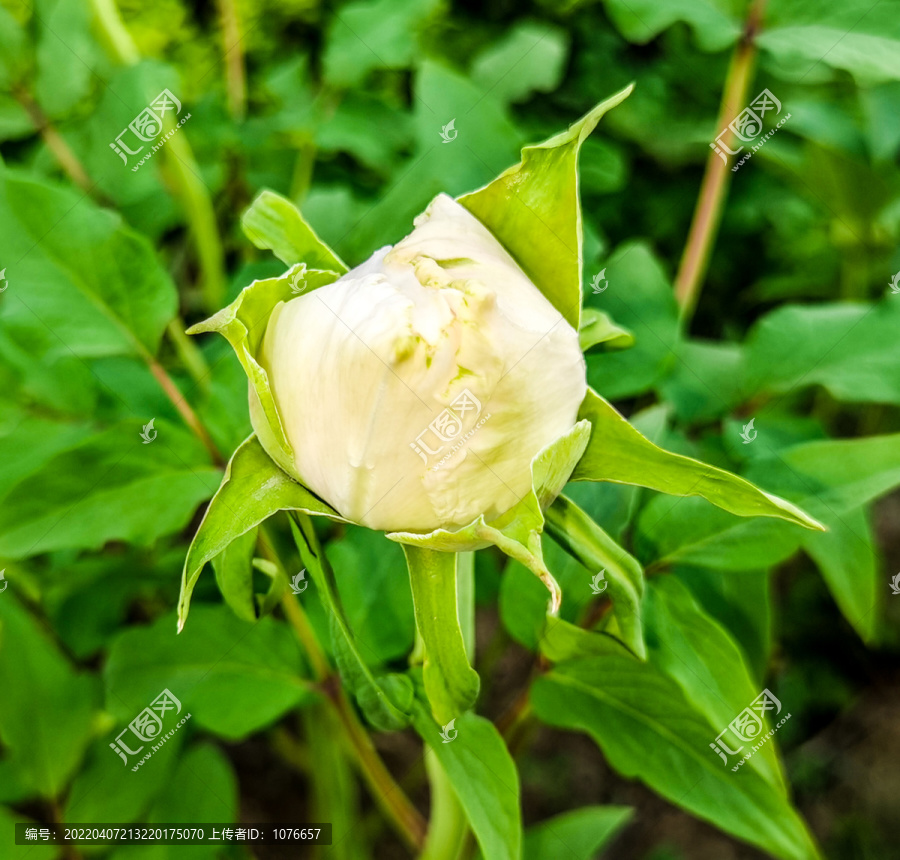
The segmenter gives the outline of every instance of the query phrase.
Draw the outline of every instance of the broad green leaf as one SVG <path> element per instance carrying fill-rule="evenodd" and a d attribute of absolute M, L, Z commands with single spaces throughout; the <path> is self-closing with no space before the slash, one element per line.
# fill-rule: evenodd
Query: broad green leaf
<path fill-rule="evenodd" d="M 642 658 L 647 655 L 643 639 L 641 615 L 641 599 L 644 588 L 643 572 L 639 562 L 617 543 L 568 498 L 560 496 L 546 512 L 548 531 L 565 549 L 595 574 L 603 573 L 602 581 L 608 584 L 608 595 L 613 603 L 613 611 L 622 640 L 629 648 Z"/>
<path fill-rule="evenodd" d="M 53 799 L 58 796 L 79 764 L 94 731 L 93 722 L 99 702 L 99 689 L 93 677 L 75 671 L 34 620 L 15 598 L 7 585 L 0 601 L 0 690 L 0 742 L 17 779 L 31 794 Z"/>
<path fill-rule="evenodd" d="M 579 329 L 582 279 L 582 237 L 581 206 L 578 192 L 577 161 L 580 146 L 606 112 L 624 100 L 632 92 L 630 86 L 595 107 L 567 130 L 542 143 L 522 148 L 522 161 L 479 190 L 462 196 L 458 200 L 494 234 L 553 305 L 575 329 Z"/>
<path fill-rule="evenodd" d="M 348 524 L 340 538 L 329 540 L 325 548 L 326 556 L 335 572 L 337 587 L 349 626 L 357 640 L 364 644 L 367 660 L 379 664 L 405 657 L 412 648 L 415 636 L 415 622 L 406 563 L 401 547 L 385 539 L 382 533 Z"/>
<path fill-rule="evenodd" d="M 425 658 L 423 670 L 425 688 L 435 719 L 442 725 L 474 706 L 480 687 L 480 678 L 469 663 L 460 625 L 457 601 L 457 553 L 437 551 L 422 547 L 404 545 L 412 590 L 417 628 L 425 644 Z"/>
<path fill-rule="evenodd" d="M 10 284 L 0 305 L 0 322 L 14 332 L 21 330 L 49 355 L 75 355 L 86 357 L 113 355 L 137 355 L 145 358 L 156 353 L 164 329 L 177 310 L 176 290 L 166 270 L 161 266 L 149 241 L 126 227 L 119 216 L 94 204 L 89 197 L 0 167 L 0 230 L 4 243 L 4 260 L 18 261 L 10 264 L 5 275 Z"/>
<path fill-rule="evenodd" d="M 877 304 L 847 302 L 814 306 L 792 305 L 783 306 L 763 317 L 753 328 L 747 340 L 745 360 L 748 393 L 762 391 L 783 392 L 810 385 L 822 385 L 838 400 L 856 402 L 900 403 L 900 382 L 896 369 L 900 361 L 900 339 L 896 337 L 900 320 L 900 302 L 890 295 Z"/>
<path fill-rule="evenodd" d="M 52 117 L 64 115 L 89 93 L 94 73 L 93 68 L 99 59 L 99 47 L 91 31 L 93 14 L 90 7 L 75 0 L 37 0 L 33 23 L 36 31 L 35 58 L 37 67 L 34 83 L 35 98 L 45 112 Z"/>
<path fill-rule="evenodd" d="M 302 282 L 305 290 L 312 290 L 335 281 L 338 275 L 332 271 L 309 270 L 301 262 L 279 277 L 254 282 L 243 290 L 233 302 L 208 319 L 191 327 L 187 333 L 219 332 L 229 341 L 250 381 L 250 410 L 263 413 L 255 424 L 267 436 L 266 447 L 276 459 L 278 466 L 289 474 L 295 472 L 293 452 L 283 428 L 265 367 L 258 361 L 270 317 L 279 304 L 297 297 L 292 288 Z"/>
<path fill-rule="evenodd" d="M 189 724 L 234 741 L 269 726 L 294 707 L 313 701 L 302 651 L 288 625 L 265 617 L 251 626 L 222 607 L 197 606 L 191 623 L 180 636 L 172 631 L 173 617 L 165 614 L 150 625 L 128 628 L 113 642 L 104 671 L 108 709 L 116 716 L 120 731 L 166 688 L 182 703 L 182 710 L 193 714 Z"/>
<path fill-rule="evenodd" d="M 349 625 L 338 593 L 334 573 L 320 545 L 309 517 L 299 517 L 290 521 L 291 529 L 302 560 L 312 577 L 328 618 L 334 657 L 344 683 L 351 691 L 369 722 L 378 729 L 388 731 L 404 728 L 408 723 L 414 693 L 411 681 L 407 676 L 396 674 L 376 675 L 363 655 L 363 650 L 369 653 L 365 640 L 359 640 Z"/>
<path fill-rule="evenodd" d="M 739 644 L 753 669 L 753 676 L 757 687 L 761 687 L 767 673 L 772 647 L 771 571 L 766 570 L 736 571 L 695 567 L 677 566 L 672 572 L 689 590 L 706 613 L 720 623 Z"/>
<path fill-rule="evenodd" d="M 803 538 L 802 547 L 816 563 L 842 613 L 866 643 L 871 643 L 876 639 L 881 617 L 884 580 L 869 516 L 865 508 L 860 507 L 840 514 L 829 523 L 829 533 Z"/>
<path fill-rule="evenodd" d="M 151 444 L 142 444 L 140 419 L 118 424 L 53 457 L 38 471 L 16 485 L 5 497 L 0 513 L 0 557 L 19 558 L 64 548 L 98 549 L 109 540 L 126 540 L 147 547 L 160 536 L 184 529 L 199 504 L 213 493 L 221 472 L 209 465 L 209 455 L 190 433 L 166 422 L 155 422 L 156 439 Z"/>
<path fill-rule="evenodd" d="M 610 655 L 583 659 L 560 665 L 535 683 L 530 700 L 538 717 L 553 726 L 587 732 L 600 747 L 612 767 L 627 778 L 638 778 L 676 805 L 720 828 L 784 860 L 811 860 L 820 856 L 802 820 L 782 793 L 751 768 L 744 767 L 733 773 L 709 747 L 721 730 L 696 711 L 675 682 L 660 674 L 651 664 Z"/>
<path fill-rule="evenodd" d="M 578 416 L 590 421 L 593 428 L 587 450 L 572 475 L 572 480 L 596 480 L 635 484 L 677 496 L 699 495 L 716 505 L 739 516 L 767 516 L 780 518 L 814 529 L 822 529 L 821 525 L 790 502 L 762 491 L 746 480 L 723 470 L 680 455 L 667 452 L 651 443 L 629 424 L 609 403 L 589 389 Z"/>
<path fill-rule="evenodd" d="M 735 0 L 669 0 L 665 3 L 658 0 L 605 0 L 604 5 L 614 24 L 628 41 L 642 45 L 649 42 L 677 22 L 685 22 L 693 31 L 699 47 L 704 51 L 719 52 L 732 45 L 740 38 L 742 27 L 743 5 Z"/>
<path fill-rule="evenodd" d="M 530 827 L 525 832 L 523 851 L 523 860 L 546 860 L 550 858 L 557 860 L 592 860 L 630 821 L 634 813 L 633 808 L 621 806 L 584 806 L 578 809 L 555 816 Z"/>
<path fill-rule="evenodd" d="M 334 511 L 279 469 L 262 448 L 255 436 L 250 436 L 234 453 L 226 469 L 225 475 L 208 508 L 194 537 L 185 559 L 178 610 L 179 628 L 183 627 L 189 610 L 191 594 L 204 565 L 224 551 L 231 543 L 280 510 L 300 510 L 308 513 L 341 519 Z"/>
<path fill-rule="evenodd" d="M 680 419 L 687 422 L 709 421 L 725 414 L 747 399 L 742 377 L 744 356 L 742 347 L 729 343 L 698 341 L 682 341 L 677 348 L 677 361 L 673 364 L 671 373 L 659 384 L 660 390 L 673 405 L 675 412 Z"/>
<path fill-rule="evenodd" d="M 100 824 L 108 822 L 129 823 L 139 821 L 145 815 L 154 799 L 170 785 L 175 766 L 182 753 L 187 734 L 184 730 L 176 731 L 154 755 L 152 767 L 143 766 L 134 772 L 110 747 L 110 743 L 121 728 L 113 736 L 100 738 L 91 746 L 84 764 L 69 787 L 62 819 L 69 824 Z M 116 791 L 102 790 L 103 785 L 115 785 Z M 138 760 L 139 756 L 131 759 L 131 767 Z"/>
<path fill-rule="evenodd" d="M 241 225 L 245 234 L 257 247 L 272 250 L 279 259 L 291 268 L 301 262 L 311 269 L 329 270 L 341 275 L 349 269 L 318 236 L 291 201 L 269 190 L 261 191 L 241 218 Z"/>
<path fill-rule="evenodd" d="M 559 663 L 585 657 L 608 655 L 615 655 L 635 659 L 618 638 L 604 632 L 596 632 L 579 627 L 560 618 L 547 614 L 545 618 L 545 624 L 540 639 L 540 653 L 553 663 Z"/>
<path fill-rule="evenodd" d="M 634 345 L 625 352 L 591 354 L 587 357 L 589 385 L 611 400 L 645 393 L 659 382 L 675 363 L 680 337 L 679 313 L 672 286 L 662 262 L 645 242 L 626 242 L 616 247 L 602 271 L 608 284 L 598 296 L 586 291 L 586 312 L 591 308 L 606 313 L 634 337 Z M 588 272 L 587 281 L 597 277 L 602 272 Z"/>
<path fill-rule="evenodd" d="M 586 352 L 596 345 L 603 344 L 606 349 L 624 349 L 630 347 L 634 344 L 634 337 L 630 332 L 614 323 L 608 315 L 593 308 L 587 308 L 582 311 L 581 327 L 579 331 L 579 343 L 582 351 Z"/>
<path fill-rule="evenodd" d="M 328 31 L 323 59 L 324 75 L 332 86 L 352 88 L 358 87 L 373 69 L 402 69 L 412 65 L 416 57 L 417 45 L 416 35 L 437 8 L 437 0 L 378 0 L 371 2 L 356 1 L 343 6 L 334 16 Z"/>
<path fill-rule="evenodd" d="M 519 782 L 515 764 L 498 731 L 490 721 L 471 712 L 464 713 L 454 721 L 454 725 L 441 729 L 433 720 L 425 707 L 421 705 L 415 709 L 413 726 L 436 756 L 451 784 L 472 828 L 485 860 L 518 860 L 522 847 L 522 831 Z"/>
<path fill-rule="evenodd" d="M 813 6 L 798 0 L 781 0 L 768 11 L 766 25 L 756 39 L 760 47 L 782 61 L 793 63 L 799 77 L 820 63 L 850 72 L 861 86 L 900 79 L 900 8 L 895 1 L 870 5 L 863 0 L 844 2 L 840 0 L 821 0 Z"/>
<path fill-rule="evenodd" d="M 498 40 L 493 42 L 474 59 L 471 71 L 474 82 L 483 90 L 506 103 L 519 101 L 534 91 L 551 92 L 557 87 L 563 73 L 569 47 L 568 34 L 560 28 L 525 20 L 515 24 Z"/>
<path fill-rule="evenodd" d="M 680 685 L 686 697 L 713 725 L 725 726 L 757 696 L 759 691 L 756 681 L 751 676 L 745 657 L 729 632 L 704 612 L 681 582 L 671 577 L 651 579 L 645 601 L 646 636 L 650 661 L 665 674 Z M 777 788 L 786 794 L 786 782 L 774 743 L 767 743 L 746 763 Z"/>

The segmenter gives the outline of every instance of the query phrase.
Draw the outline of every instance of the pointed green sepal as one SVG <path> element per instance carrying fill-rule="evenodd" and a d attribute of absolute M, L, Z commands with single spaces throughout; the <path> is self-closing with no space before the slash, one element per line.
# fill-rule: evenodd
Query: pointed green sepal
<path fill-rule="evenodd" d="M 245 234 L 256 247 L 270 250 L 289 267 L 302 262 L 311 269 L 330 270 L 342 275 L 349 269 L 330 247 L 320 238 L 306 221 L 297 207 L 289 200 L 269 190 L 262 190 L 240 219 Z"/>
<path fill-rule="evenodd" d="M 205 564 L 221 554 L 236 540 L 250 531 L 279 510 L 296 510 L 344 521 L 335 511 L 278 468 L 264 450 L 255 436 L 251 436 L 236 450 L 228 464 L 222 483 L 210 503 L 188 550 L 183 572 L 178 608 L 178 630 L 183 628 L 189 609 L 191 594 Z"/>
<path fill-rule="evenodd" d="M 219 332 L 230 342 L 251 384 L 251 409 L 260 409 L 266 422 L 256 422 L 259 429 L 268 436 L 264 441 L 280 467 L 289 473 L 293 473 L 293 452 L 283 428 L 276 406 L 268 375 L 259 358 L 269 318 L 277 305 L 297 297 L 296 286 L 302 280 L 304 293 L 331 283 L 339 277 L 332 271 L 310 270 L 300 263 L 280 277 L 255 281 L 243 290 L 233 302 L 208 319 L 189 328 L 187 333 Z"/>
<path fill-rule="evenodd" d="M 766 516 L 784 519 L 810 529 L 825 530 L 823 525 L 790 502 L 761 490 L 748 481 L 731 473 L 688 457 L 668 452 L 649 441 L 638 431 L 611 405 L 590 388 L 579 411 L 579 418 L 590 420 L 592 428 L 590 441 L 583 457 L 572 474 L 572 481 L 607 481 L 641 486 L 676 496 L 698 495 L 715 505 L 738 516 Z"/>
<path fill-rule="evenodd" d="M 577 162 L 580 146 L 604 114 L 624 100 L 632 92 L 633 84 L 598 105 L 566 130 L 542 143 L 523 147 L 521 162 L 507 170 L 486 186 L 459 198 L 459 202 L 483 223 L 504 246 L 544 295 L 575 329 L 579 329 L 582 275 L 582 226 Z"/>

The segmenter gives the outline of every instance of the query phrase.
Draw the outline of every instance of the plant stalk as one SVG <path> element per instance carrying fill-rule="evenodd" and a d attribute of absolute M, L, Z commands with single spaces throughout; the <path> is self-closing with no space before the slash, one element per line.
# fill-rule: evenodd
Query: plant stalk
<path fill-rule="evenodd" d="M 675 292 L 684 320 L 689 319 L 697 303 L 722 215 L 730 174 L 730 165 L 716 152 L 710 151 L 684 251 L 675 280 Z M 746 101 L 753 73 L 757 51 L 755 40 L 761 26 L 766 0 L 755 0 L 750 9 L 743 34 L 733 53 L 723 91 L 716 129 L 726 131 L 721 140 L 730 151 L 736 135 L 727 125 L 741 110 Z"/>

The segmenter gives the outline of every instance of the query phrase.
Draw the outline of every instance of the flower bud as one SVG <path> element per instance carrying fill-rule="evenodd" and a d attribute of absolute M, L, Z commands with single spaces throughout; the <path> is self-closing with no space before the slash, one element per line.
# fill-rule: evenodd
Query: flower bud
<path fill-rule="evenodd" d="M 259 358 L 267 373 L 282 426 L 294 456 L 291 464 L 274 448 L 264 414 L 251 394 L 251 415 L 255 429 L 271 457 L 346 518 L 377 530 L 423 532 L 466 525 L 483 513 L 491 521 L 521 500 L 531 489 L 530 461 L 541 449 L 572 428 L 586 391 L 585 366 L 576 331 L 542 294 L 490 232 L 460 204 L 441 193 L 416 220 L 413 232 L 393 247 L 385 247 L 337 281 L 277 305 L 270 316 Z"/>

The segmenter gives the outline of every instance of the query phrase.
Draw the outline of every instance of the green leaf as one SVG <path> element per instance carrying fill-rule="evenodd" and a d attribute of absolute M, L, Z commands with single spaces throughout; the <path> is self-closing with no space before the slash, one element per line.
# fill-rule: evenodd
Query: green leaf
<path fill-rule="evenodd" d="M 309 517 L 290 520 L 291 529 L 303 562 L 311 574 L 319 596 L 328 615 L 334 657 L 343 681 L 353 694 L 366 717 L 374 727 L 386 731 L 402 729 L 409 724 L 409 715 L 414 694 L 411 681 L 407 676 L 396 674 L 376 675 L 362 655 L 360 647 L 367 648 L 367 642 L 357 639 L 348 623 L 338 594 L 334 572 L 323 553 Z"/>
<path fill-rule="evenodd" d="M 664 797 L 694 815 L 784 860 L 809 860 L 820 857 L 803 821 L 783 795 L 753 769 L 728 770 L 710 748 L 719 731 L 694 709 L 675 682 L 659 674 L 653 665 L 611 655 L 578 660 L 560 665 L 535 683 L 530 699 L 538 717 L 553 726 L 587 732 L 601 748 L 612 767 L 627 778 L 639 778 Z"/>
<path fill-rule="evenodd" d="M 803 538 L 802 547 L 816 563 L 842 613 L 866 643 L 875 642 L 879 626 L 884 585 L 870 518 L 865 508 L 856 508 L 832 519 L 827 533 Z"/>
<path fill-rule="evenodd" d="M 588 448 L 572 475 L 572 480 L 596 480 L 635 484 L 678 496 L 698 495 L 726 510 L 740 516 L 767 516 L 780 518 L 814 529 L 822 529 L 821 525 L 791 503 L 758 489 L 751 483 L 726 471 L 683 456 L 667 452 L 653 444 L 632 427 L 609 403 L 589 389 L 579 414 L 579 418 L 591 420 L 592 430 Z"/>
<path fill-rule="evenodd" d="M 173 634 L 171 615 L 162 616 L 150 625 L 128 628 L 112 644 L 104 671 L 108 707 L 122 726 L 130 722 L 163 690 L 168 688 L 192 717 L 189 723 L 234 741 L 267 727 L 293 708 L 313 700 L 301 649 L 289 626 L 266 617 L 251 626 L 221 607 L 197 606 L 190 626 L 180 635 Z"/>
<path fill-rule="evenodd" d="M 310 269 L 329 270 L 341 275 L 348 271 L 348 267 L 336 255 L 316 234 L 297 208 L 291 201 L 269 190 L 262 190 L 241 217 L 241 225 L 245 234 L 257 248 L 272 250 L 279 259 L 290 267 L 303 262 Z"/>
<path fill-rule="evenodd" d="M 189 328 L 187 334 L 217 331 L 228 340 L 235 352 L 251 384 L 250 407 L 251 413 L 262 413 L 255 425 L 266 437 L 266 449 L 271 452 L 280 468 L 291 475 L 295 470 L 293 452 L 282 425 L 266 370 L 259 360 L 263 341 L 271 315 L 279 304 L 297 297 L 291 287 L 301 277 L 307 292 L 337 280 L 337 274 L 331 271 L 309 270 L 301 262 L 280 277 L 255 281 L 243 290 L 233 302 L 208 319 Z"/>
<path fill-rule="evenodd" d="M 579 343 L 582 351 L 586 352 L 593 347 L 603 343 L 606 349 L 623 349 L 631 347 L 635 341 L 634 336 L 627 330 L 615 324 L 608 315 L 593 308 L 587 308 L 582 311 L 581 327 L 579 331 Z"/>
<path fill-rule="evenodd" d="M 682 341 L 677 348 L 678 359 L 671 372 L 659 385 L 660 390 L 673 405 L 678 418 L 686 422 L 708 421 L 726 414 L 748 398 L 742 375 L 744 363 L 744 355 L 742 347 L 729 343 L 697 341 Z"/>
<path fill-rule="evenodd" d="M 358 641 L 363 642 L 370 662 L 381 663 L 405 657 L 412 648 L 415 637 L 415 621 L 406 562 L 401 548 L 392 542 L 386 541 L 383 534 L 363 527 L 347 525 L 343 534 L 337 539 L 329 540 L 325 549 L 328 561 L 339 574 L 336 578 L 337 587 L 349 626 Z"/>
<path fill-rule="evenodd" d="M 204 565 L 224 551 L 231 543 L 280 510 L 300 510 L 308 513 L 341 519 L 334 511 L 279 469 L 262 448 L 255 436 L 250 436 L 234 453 L 226 469 L 225 475 L 209 506 L 193 539 L 185 560 L 178 611 L 179 629 L 183 627 L 189 610 L 191 594 Z"/>
<path fill-rule="evenodd" d="M 545 618 L 545 624 L 539 642 L 541 654 L 555 664 L 583 657 L 610 655 L 616 655 L 633 659 L 635 655 L 628 651 L 620 640 L 604 632 L 597 632 L 584 629 L 562 619 L 548 614 Z"/>
<path fill-rule="evenodd" d="M 323 59 L 324 75 L 332 86 L 352 88 L 358 87 L 373 69 L 402 69 L 412 65 L 417 53 L 417 34 L 438 7 L 436 0 L 377 0 L 373 2 L 356 1 L 345 5 L 335 14 L 328 32 Z"/>
<path fill-rule="evenodd" d="M 184 529 L 199 504 L 211 495 L 221 473 L 209 465 L 209 455 L 191 433 L 162 421 L 156 422 L 157 439 L 149 445 L 141 443 L 141 421 L 120 423 L 50 459 L 42 469 L 16 485 L 5 497 L 0 513 L 0 557 L 21 558 L 63 548 L 99 549 L 109 540 L 126 540 L 145 547 L 161 536 Z"/>
<path fill-rule="evenodd" d="M 823 304 L 812 306 L 791 305 L 783 306 L 763 317 L 753 328 L 747 340 L 745 362 L 748 394 L 763 391 L 783 392 L 810 385 L 822 385 L 838 400 L 856 402 L 900 403 L 900 382 L 896 369 L 900 361 L 900 340 L 896 335 L 900 321 L 900 304 L 889 296 L 878 304 L 856 303 Z"/>
<path fill-rule="evenodd" d="M 850 72 L 860 86 L 900 79 L 900 12 L 896 3 L 866 4 L 865 0 L 846 2 L 839 0 L 821 0 L 813 6 L 796 1 L 778 3 L 767 17 L 766 25 L 757 38 L 759 46 L 783 62 L 794 63 L 801 76 L 820 63 Z"/>
<path fill-rule="evenodd" d="M 644 588 L 643 571 L 638 561 L 596 524 L 573 502 L 561 495 L 546 512 L 548 532 L 572 555 L 594 574 L 603 572 L 603 579 L 608 585 L 608 595 L 613 603 L 613 611 L 622 641 L 641 658 L 646 657 L 641 618 L 641 599 Z"/>
<path fill-rule="evenodd" d="M 98 703 L 98 689 L 94 678 L 75 671 L 7 588 L 0 599 L 0 690 L 0 742 L 19 782 L 33 795 L 49 798 L 57 798 L 80 762 L 93 733 L 93 721 Z"/>
<path fill-rule="evenodd" d="M 500 39 L 491 43 L 474 60 L 471 71 L 474 82 L 484 91 L 506 103 L 520 101 L 534 91 L 550 92 L 556 89 L 563 74 L 569 47 L 568 33 L 557 27 L 525 21 L 516 22 Z"/>
<path fill-rule="evenodd" d="M 257 540 L 257 528 L 252 528 L 229 544 L 221 553 L 212 559 L 212 563 L 217 584 L 226 602 L 238 617 L 251 623 L 257 620 L 257 607 L 255 601 L 253 587 L 253 569 L 252 562 Z"/>
<path fill-rule="evenodd" d="M 679 344 L 681 325 L 673 289 L 662 262 L 645 242 L 627 242 L 616 247 L 604 268 L 608 285 L 597 297 L 591 292 L 586 292 L 587 310 L 593 307 L 606 313 L 634 337 L 634 346 L 628 350 L 612 353 L 592 354 L 588 356 L 588 384 L 610 399 L 629 397 L 647 391 L 660 381 L 676 360 L 675 352 Z"/>
<path fill-rule="evenodd" d="M 36 47 L 35 56 L 37 69 L 34 84 L 35 99 L 49 116 L 56 117 L 69 112 L 91 89 L 94 65 L 99 61 L 98 44 L 91 32 L 92 16 L 91 8 L 75 0 L 37 0 L 33 22 L 36 32 Z"/>
<path fill-rule="evenodd" d="M 415 729 L 434 753 L 447 776 L 468 819 L 485 860 L 518 860 L 522 847 L 522 827 L 519 803 L 519 782 L 515 764 L 498 731 L 490 721 L 468 711 L 455 720 L 455 726 L 445 727 L 446 737 L 453 737 L 448 743 L 425 708 L 421 705 L 415 709 L 413 722 Z"/>
<path fill-rule="evenodd" d="M 684 22 L 690 26 L 702 51 L 719 52 L 734 44 L 741 36 L 743 7 L 733 0 L 643 0 L 605 0 L 604 5 L 614 24 L 628 41 L 641 45 L 646 44 L 677 22 Z"/>
<path fill-rule="evenodd" d="M 743 654 L 726 629 L 711 618 L 700 608 L 685 585 L 670 576 L 651 580 L 646 598 L 645 614 L 648 647 L 651 662 L 680 685 L 687 699 L 715 726 L 725 726 L 759 694 L 757 683 L 752 677 Z M 766 743 L 747 763 L 782 793 L 786 793 L 786 782 L 774 743 Z"/>
<path fill-rule="evenodd" d="M 522 161 L 479 190 L 462 196 L 458 200 L 495 235 L 552 304 L 575 329 L 579 330 L 582 275 L 582 235 L 581 208 L 577 184 L 577 161 L 579 148 L 604 114 L 625 99 L 632 92 L 630 86 L 595 107 L 567 130 L 542 143 L 522 148 Z"/>
<path fill-rule="evenodd" d="M 546 860 L 551 857 L 557 860 L 592 860 L 632 819 L 634 811 L 631 807 L 617 806 L 584 806 L 578 809 L 555 816 L 526 829 L 523 850 L 523 860 Z"/>
<path fill-rule="evenodd" d="M 170 277 L 160 264 L 149 241 L 126 227 L 121 217 L 94 204 L 87 195 L 67 190 L 6 169 L 0 169 L 0 231 L 4 238 L 4 259 L 16 261 L 5 273 L 10 283 L 0 307 L 0 321 L 13 332 L 21 331 L 35 345 L 46 343 L 47 355 L 74 354 L 79 356 L 138 355 L 145 358 L 157 351 L 163 331 L 176 312 L 177 295 Z"/>
<path fill-rule="evenodd" d="M 473 706 L 480 688 L 480 678 L 469 663 L 460 625 L 457 601 L 457 553 L 436 551 L 421 547 L 404 545 L 412 589 L 417 627 L 425 645 L 424 677 L 425 689 L 435 718 L 440 724 L 445 724 Z"/>

